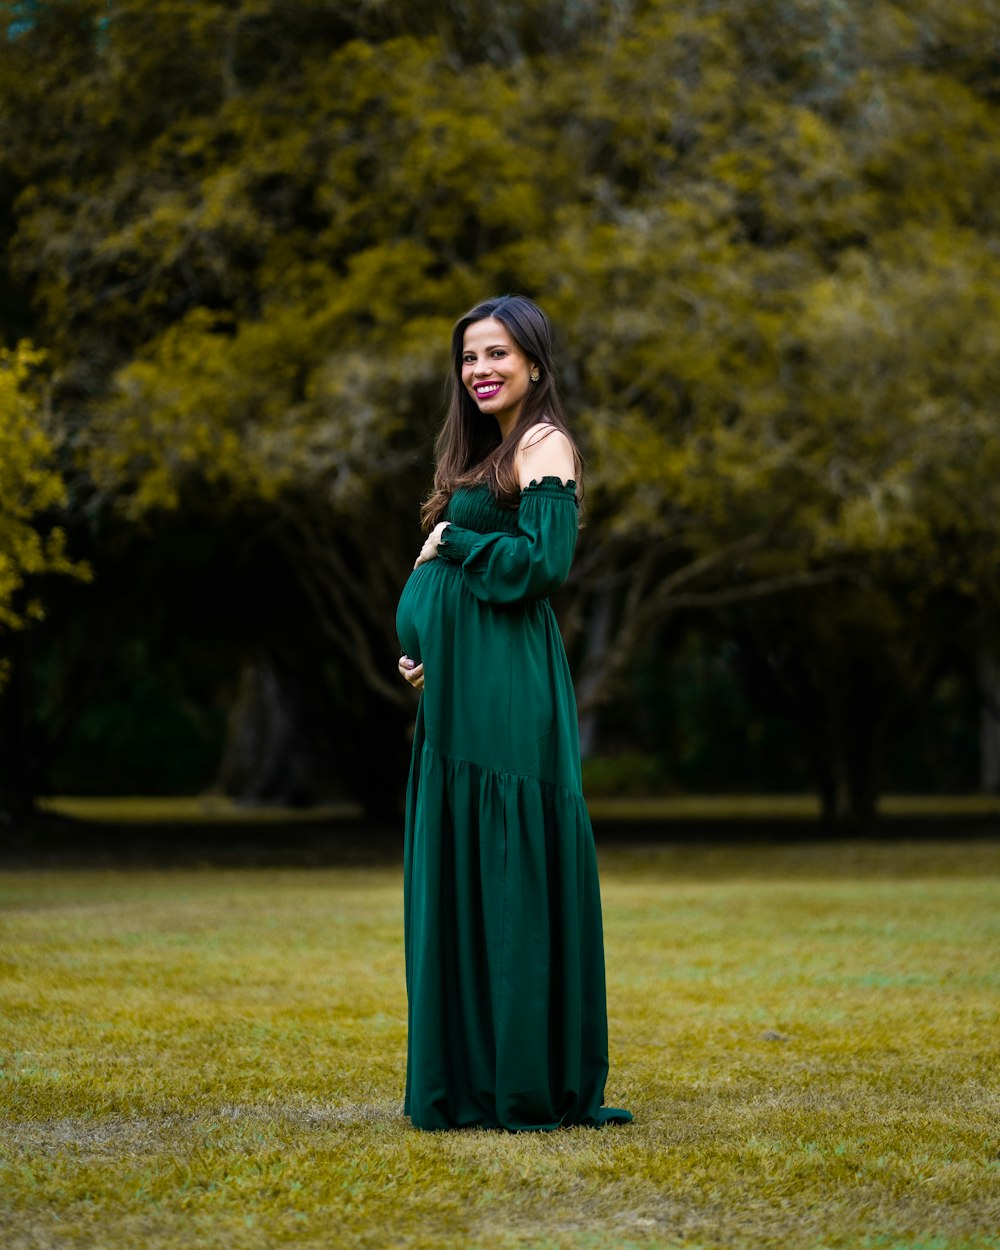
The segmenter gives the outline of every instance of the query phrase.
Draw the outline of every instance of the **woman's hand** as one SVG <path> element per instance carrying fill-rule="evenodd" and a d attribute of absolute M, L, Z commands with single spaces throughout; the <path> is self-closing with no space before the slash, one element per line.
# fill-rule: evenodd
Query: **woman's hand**
<path fill-rule="evenodd" d="M 407 682 L 416 690 L 422 690 L 424 686 L 424 667 L 422 663 L 418 664 L 408 656 L 402 655 L 398 663 L 398 670 Z"/>
<path fill-rule="evenodd" d="M 438 546 L 443 532 L 449 522 L 439 522 L 428 535 L 414 564 L 414 569 L 438 556 Z"/>

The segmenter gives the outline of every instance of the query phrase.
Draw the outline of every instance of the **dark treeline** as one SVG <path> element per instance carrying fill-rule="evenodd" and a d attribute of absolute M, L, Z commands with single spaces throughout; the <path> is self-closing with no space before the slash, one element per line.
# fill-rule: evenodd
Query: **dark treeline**
<path fill-rule="evenodd" d="M 1000 55 L 991 0 L 618 0 L 614 3 L 428 3 L 414 28 L 412 5 L 262 0 L 29 0 L 5 6 L 0 48 L 0 803 L 19 820 L 47 790 L 181 790 L 213 784 L 249 799 L 308 802 L 332 791 L 352 793 L 374 814 L 393 811 L 403 784 L 412 701 L 395 674 L 394 601 L 418 546 L 417 503 L 426 489 L 452 318 L 486 294 L 519 289 L 542 302 L 558 327 L 567 406 L 589 465 L 586 522 L 575 572 L 559 606 L 577 675 L 586 745 L 660 761 L 652 785 L 815 787 L 830 821 L 867 822 L 885 785 L 937 789 L 999 786 L 1000 355 Z"/>

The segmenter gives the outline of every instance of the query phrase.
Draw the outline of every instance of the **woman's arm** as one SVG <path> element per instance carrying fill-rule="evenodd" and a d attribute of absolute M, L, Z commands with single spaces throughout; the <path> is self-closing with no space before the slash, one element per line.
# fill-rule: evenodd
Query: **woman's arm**
<path fill-rule="evenodd" d="M 506 603 L 546 597 L 565 581 L 572 563 L 578 527 L 575 482 L 575 460 L 572 445 L 565 434 L 544 422 L 525 432 L 515 457 L 522 492 L 518 516 L 518 532 L 513 535 L 501 531 L 485 534 L 440 521 L 426 539 L 414 567 L 438 557 L 461 565 L 465 579 L 475 596 L 485 602 Z"/>
<path fill-rule="evenodd" d="M 480 533 L 450 524 L 444 530 L 437 551 L 439 557 L 460 565 L 466 583 L 473 594 L 483 602 L 499 604 L 547 597 L 564 582 L 571 567 L 577 535 L 577 507 L 573 479 L 565 483 L 553 474 L 530 483 L 522 490 L 516 533 Z"/>

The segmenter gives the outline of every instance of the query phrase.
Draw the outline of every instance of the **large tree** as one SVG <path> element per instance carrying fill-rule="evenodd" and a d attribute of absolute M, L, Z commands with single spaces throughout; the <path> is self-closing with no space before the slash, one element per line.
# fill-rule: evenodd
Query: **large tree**
<path fill-rule="evenodd" d="M 996 565 L 996 402 L 998 105 L 986 2 L 950 3 L 681 2 L 424 6 L 417 35 L 404 5 L 308 4 L 62 0 L 14 6 L 0 69 L 0 184 L 8 189 L 2 288 L 11 293 L 9 325 L 27 326 L 50 353 L 77 525 L 101 534 L 139 526 L 145 561 L 157 561 L 157 536 L 191 515 L 286 566 L 331 657 L 330 694 L 352 709 L 343 737 L 387 764 L 376 791 L 386 795 L 399 755 L 374 746 L 401 739 L 409 708 L 392 675 L 392 604 L 416 543 L 415 501 L 424 488 L 451 318 L 486 292 L 519 288 L 542 299 L 561 330 L 567 397 L 591 465 L 586 525 L 573 604 L 586 702 L 606 700 L 663 617 L 683 608 L 786 601 L 821 680 L 841 687 L 839 651 L 823 658 L 831 601 L 850 630 L 874 581 L 897 597 L 988 594 Z M 288 664 L 250 644 L 241 662 L 287 676 Z"/>
<path fill-rule="evenodd" d="M 31 771 L 22 727 L 24 666 L 22 660 L 25 632 L 46 617 L 46 598 L 40 591 L 46 579 L 65 574 L 85 581 L 90 574 L 86 564 L 68 555 L 65 530 L 56 522 L 67 501 L 66 485 L 54 460 L 60 432 L 40 381 L 41 354 L 22 340 L 13 351 L 0 347 L 0 744 L 0 790 L 12 815 L 19 820 L 30 808 L 32 800 Z"/>
<path fill-rule="evenodd" d="M 44 602 L 32 589 L 40 577 L 57 573 L 87 577 L 86 566 L 71 559 L 66 548 L 66 531 L 51 520 L 66 503 L 66 485 L 55 463 L 55 446 L 58 434 L 36 381 L 42 355 L 23 340 L 14 350 L 0 349 L 0 646 L 13 633 L 44 617 Z M 9 675 L 9 663 L 0 649 L 0 689 Z"/>

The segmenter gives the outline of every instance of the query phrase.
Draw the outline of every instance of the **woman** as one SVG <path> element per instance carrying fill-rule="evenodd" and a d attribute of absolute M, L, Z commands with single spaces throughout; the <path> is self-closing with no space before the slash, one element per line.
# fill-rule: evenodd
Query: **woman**
<path fill-rule="evenodd" d="M 404 900 L 409 1032 L 405 1111 L 418 1128 L 437 1129 L 477 1125 L 527 1131 L 631 1120 L 630 1112 L 602 1106 L 608 1066 L 603 944 L 598 879 L 591 826 L 582 794 L 574 694 L 558 627 L 546 597 L 565 580 L 575 549 L 581 460 L 567 432 L 552 370 L 550 326 L 540 308 L 522 296 L 485 300 L 454 326 L 450 405 L 438 442 L 434 489 L 421 513 L 428 535 L 398 604 L 399 672 L 421 693 L 407 795 Z"/>

